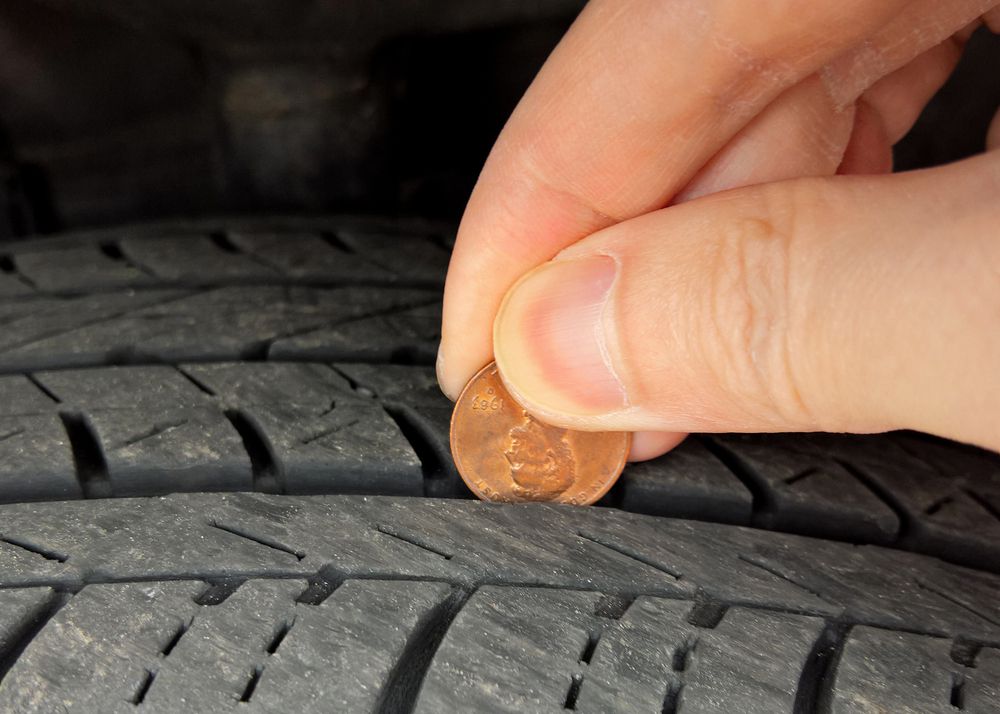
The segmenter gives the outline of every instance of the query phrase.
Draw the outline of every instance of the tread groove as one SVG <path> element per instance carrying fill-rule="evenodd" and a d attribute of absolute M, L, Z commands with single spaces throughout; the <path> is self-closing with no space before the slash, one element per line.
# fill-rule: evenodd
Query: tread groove
<path fill-rule="evenodd" d="M 120 262 L 128 266 L 149 277 L 158 277 L 144 266 L 129 259 L 122 250 L 118 242 L 114 241 L 106 241 L 98 244 L 98 248 L 103 255 L 117 262 Z"/>
<path fill-rule="evenodd" d="M 37 291 L 37 285 L 20 271 L 11 255 L 0 255 L 0 272 L 10 275 L 26 286 Z"/>
<path fill-rule="evenodd" d="M 680 696 L 684 685 L 680 681 L 668 681 L 666 688 L 661 709 L 661 714 L 679 714 Z"/>
<path fill-rule="evenodd" d="M 961 638 L 956 638 L 950 653 L 950 657 L 955 663 L 967 668 L 975 668 L 976 664 L 976 660 L 982 648 L 981 643 L 971 641 Z"/>
<path fill-rule="evenodd" d="M 134 705 L 138 706 L 143 703 L 156 677 L 156 673 L 154 670 L 146 669 L 142 680 L 129 701 Z"/>
<path fill-rule="evenodd" d="M 183 426 L 190 421 L 187 419 L 181 419 L 154 425 L 153 427 L 130 438 L 122 442 L 114 447 L 116 450 L 132 446 L 146 440 L 157 437 L 172 430 Z"/>
<path fill-rule="evenodd" d="M 354 587 L 404 606 L 412 587 L 418 611 L 398 609 L 408 626 L 397 630 L 392 620 L 392 656 L 364 690 L 381 711 L 426 707 L 432 697 L 447 695 L 445 665 L 475 639 L 487 649 L 498 641 L 469 618 L 499 603 L 498 614 L 528 627 L 552 614 L 569 625 L 571 645 L 547 653 L 545 645 L 568 634 L 547 619 L 536 633 L 541 656 L 555 655 L 568 666 L 555 669 L 543 706 L 559 708 L 577 672 L 572 705 L 586 710 L 607 694 L 596 685 L 646 645 L 639 635 L 648 620 L 657 663 L 641 693 L 646 711 L 695 709 L 745 665 L 747 683 L 765 683 L 769 671 L 780 672 L 782 706 L 759 708 L 824 713 L 843 704 L 867 661 L 901 682 L 912 660 L 926 655 L 937 664 L 935 691 L 921 675 L 908 688 L 939 709 L 979 707 L 995 661 L 1000 616 L 994 609 L 1000 547 L 989 535 L 1000 524 L 1000 467 L 993 456 L 919 433 L 864 437 L 777 435 L 695 437 L 696 447 L 663 462 L 631 468 L 601 504 L 641 511 L 639 503 L 677 504 L 687 521 L 594 510 L 522 509 L 400 498 L 380 504 L 377 493 L 464 496 L 448 447 L 447 406 L 427 369 L 385 364 L 427 363 L 438 296 L 409 287 L 441 287 L 443 235 L 421 228 L 411 262 L 392 255 L 394 232 L 354 228 L 353 219 L 275 227 L 270 219 L 231 228 L 225 220 L 182 229 L 93 231 L 78 243 L 62 238 L 3 248 L 0 269 L 12 296 L 0 320 L 10 342 L 41 340 L 1 355 L 0 485 L 7 484 L 0 545 L 6 560 L 0 593 L 10 605 L 7 629 L 0 629 L 6 696 L 47 648 L 59 652 L 64 626 L 86 614 L 83 630 L 124 632 L 126 649 L 134 646 L 128 621 L 114 616 L 117 607 L 154 608 L 170 615 L 142 633 L 148 646 L 116 683 L 111 706 L 127 709 L 138 688 L 160 682 L 143 707 L 188 683 L 175 678 L 194 649 L 227 629 L 250 627 L 247 609 L 268 602 L 225 688 L 226 704 L 253 697 L 251 707 L 282 706 L 280 692 L 270 691 L 291 656 L 309 648 L 315 622 L 350 614 L 360 626 L 349 634 L 378 649 L 375 616 Z M 262 497 L 259 492 L 40 503 L 52 499 L 223 489 L 364 494 L 313 499 L 299 496 Z M 457 620 L 430 636 L 439 607 L 451 594 L 484 588 Z M 131 452 L 114 452 L 115 445 L 150 437 L 170 421 L 190 416 L 189 425 Z M 802 532 L 815 540 L 700 523 L 723 521 L 724 513 L 770 531 Z M 333 413 L 320 414 L 347 386 L 327 369 L 347 377 L 358 398 L 341 399 Z M 949 560 L 906 555 L 899 570 L 885 545 Z M 351 422 L 336 437 L 308 436 L 334 422 Z M 211 270 L 184 248 L 185 239 L 220 270 Z M 84 671 L 103 655 L 81 648 Z M 303 329 L 305 340 L 283 342 L 281 332 Z M 113 364 L 160 365 L 157 369 L 108 369 Z M 219 611 L 201 611 L 246 588 Z M 789 640 L 767 637 L 774 622 Z M 576 532 L 595 533 L 597 542 L 579 541 Z M 336 632 L 321 647 L 345 642 Z M 133 253 L 163 275 L 130 260 Z"/>
<path fill-rule="evenodd" d="M 58 404 L 62 403 L 62 400 L 38 379 L 34 373 L 25 373 L 25 377 L 48 398 L 54 403 Z"/>
<path fill-rule="evenodd" d="M 999 522 L 1000 522 L 1000 510 L 995 506 L 984 496 L 970 489 L 964 489 L 963 492 L 981 508 Z"/>
<path fill-rule="evenodd" d="M 699 638 L 695 636 L 687 638 L 675 649 L 672 659 L 672 669 L 676 672 L 681 672 L 686 671 L 690 663 L 690 659 L 699 642 Z"/>
<path fill-rule="evenodd" d="M 160 654 L 165 658 L 169 656 L 182 638 L 188 631 L 193 621 L 193 618 L 185 622 L 182 622 L 170 639 L 161 650 Z"/>
<path fill-rule="evenodd" d="M 701 629 L 715 629 L 721 622 L 725 616 L 728 610 L 728 605 L 723 603 L 712 600 L 700 600 L 695 603 L 688 615 L 686 619 L 688 623 Z"/>
<path fill-rule="evenodd" d="M 0 541 L 55 562 L 63 563 L 68 560 L 68 555 L 46 548 L 41 547 L 23 539 L 5 535 L 0 537 Z"/>
<path fill-rule="evenodd" d="M 966 679 L 964 674 L 957 672 L 953 672 L 950 695 L 950 705 L 957 710 L 965 710 L 965 691 Z"/>
<path fill-rule="evenodd" d="M 170 297 L 125 310 L 76 323 L 70 327 L 48 331 L 14 343 L 3 346 L 0 350 L 0 355 L 20 349 L 24 347 L 77 331 L 85 328 L 89 328 L 123 318 L 135 312 L 163 306 L 170 303 L 188 299 L 197 294 L 188 292 L 181 295 L 174 295 Z"/>
<path fill-rule="evenodd" d="M 408 714 L 415 709 L 420 689 L 436 653 L 452 624 L 474 592 L 455 586 L 448 598 L 439 603 L 411 635 L 402 653 L 390 672 L 379 695 L 379 700 L 373 710 L 377 714 Z"/>
<path fill-rule="evenodd" d="M 344 316 L 331 320 L 320 321 L 300 328 L 277 334 L 262 341 L 249 350 L 246 359 L 268 360 L 271 349 L 276 342 L 300 337 L 345 325 L 398 314 L 405 311 L 440 304 L 440 298 L 436 296 L 433 298 L 426 298 L 371 310 L 363 313 Z M 312 355 L 309 359 L 316 361 L 324 359 L 324 356 Z M 340 359 L 339 355 L 328 355 L 328 359 Z M 390 362 L 395 361 L 390 357 Z"/>
<path fill-rule="evenodd" d="M 345 423 L 336 425 L 336 426 L 318 431 L 306 437 L 299 439 L 299 443 L 303 445 L 307 445 L 331 435 L 356 425 L 362 420 L 354 419 Z M 331 408 L 319 416 L 327 414 L 333 409 Z"/>
<path fill-rule="evenodd" d="M 925 515 L 929 516 L 933 516 L 947 506 L 954 502 L 954 497 L 950 496 L 945 496 L 937 500 L 928 506 L 924 511 Z"/>
<path fill-rule="evenodd" d="M 253 482 L 255 491 L 267 493 L 286 493 L 281 472 L 278 467 L 273 448 L 263 432 L 250 415 L 239 409 L 228 409 L 223 412 L 240 437 L 250 461 Z"/>
<path fill-rule="evenodd" d="M 312 606 L 317 606 L 322 604 L 340 585 L 340 581 L 331 580 L 318 575 L 309 579 L 307 586 L 295 600 L 296 603 Z"/>
<path fill-rule="evenodd" d="M 604 540 L 597 536 L 580 531 L 578 531 L 577 536 L 584 540 L 597 545 L 643 564 L 659 571 L 669 576 L 675 580 L 680 580 L 683 576 L 677 571 L 659 563 L 636 551 L 616 543 Z"/>
<path fill-rule="evenodd" d="M 595 603 L 594 612 L 594 616 L 607 619 L 616 620 L 620 620 L 632 605 L 635 599 L 635 595 L 613 595 L 605 594 Z"/>
<path fill-rule="evenodd" d="M 452 494 L 446 491 L 455 489 L 442 489 L 439 485 L 447 480 L 448 469 L 434 445 L 430 435 L 426 433 L 425 428 L 406 406 L 392 404 L 383 404 L 383 409 L 396 424 L 403 436 L 409 443 L 420 462 L 424 479 L 424 496 L 445 496 Z"/>
<path fill-rule="evenodd" d="M 446 560 L 450 560 L 454 557 L 454 553 L 446 551 L 431 545 L 424 541 L 408 534 L 403 534 L 389 529 L 383 525 L 378 525 L 375 530 L 381 534 L 403 542 L 431 553 Z"/>
<path fill-rule="evenodd" d="M 755 527 L 769 527 L 768 522 L 777 509 L 775 499 L 770 484 L 733 451 L 719 441 L 709 437 L 701 437 L 700 441 L 712 455 L 716 457 L 746 488 L 751 496 L 751 524 Z"/>
<path fill-rule="evenodd" d="M 346 254 L 357 255 L 356 251 L 347 243 L 334 231 L 322 231 L 319 235 L 323 241 L 329 245 L 338 252 Z"/>
<path fill-rule="evenodd" d="M 174 367 L 177 372 L 200 391 L 209 396 L 215 397 L 218 396 L 213 390 L 201 381 L 192 375 L 180 366 L 175 365 Z"/>
<path fill-rule="evenodd" d="M 836 671 L 843 649 L 844 643 L 852 626 L 842 623 L 828 623 L 816 639 L 798 680 L 792 712 L 796 714 L 821 714 L 830 711 Z"/>
<path fill-rule="evenodd" d="M 302 561 L 305 557 L 305 553 L 295 550 L 290 547 L 272 539 L 254 534 L 242 529 L 227 525 L 214 522 L 208 524 L 213 528 L 247 540 L 270 549 L 294 556 L 297 560 Z"/>
<path fill-rule="evenodd" d="M 199 606 L 210 607 L 218 605 L 224 602 L 243 584 L 244 580 L 236 578 L 228 578 L 213 582 L 207 581 L 207 587 L 199 594 L 193 598 L 194 602 Z"/>
<path fill-rule="evenodd" d="M 96 245 L 100 252 L 107 257 L 117 262 L 127 262 L 119 244 L 114 241 L 102 241 Z"/>
<path fill-rule="evenodd" d="M 576 711 L 576 706 L 583 680 L 583 674 L 579 673 L 573 673 L 570 678 L 570 682 L 563 705 L 563 710 Z"/>
<path fill-rule="evenodd" d="M 921 589 L 931 593 L 945 600 L 967 612 L 993 625 L 1000 626 L 1000 619 L 994 618 L 981 612 L 974 608 L 969 606 L 953 595 L 918 578 L 914 580 L 915 584 Z"/>
<path fill-rule="evenodd" d="M 602 636 L 602 632 L 598 631 L 592 631 L 588 633 L 588 639 L 578 659 L 581 664 L 589 664 L 591 661 Z"/>
<path fill-rule="evenodd" d="M 4 433 L 0 434 L 0 443 L 25 433 L 26 429 L 23 427 L 17 427 L 19 428 L 12 429 Z"/>
<path fill-rule="evenodd" d="M 241 255 L 245 253 L 235 244 L 234 244 L 225 231 L 211 231 L 208 235 L 209 240 L 218 248 L 222 251 L 229 254 L 237 254 Z"/>
<path fill-rule="evenodd" d="M 823 471 L 818 467 L 811 467 L 788 478 L 782 482 L 787 486 L 791 486 L 804 480 L 819 474 Z"/>
<path fill-rule="evenodd" d="M 913 532 L 913 519 L 906 507 L 900 499 L 871 476 L 867 472 L 848 461 L 840 459 L 834 459 L 838 464 L 851 474 L 869 491 L 889 508 L 897 518 L 899 528 L 896 537 L 896 544 L 908 544 L 912 538 Z"/>
<path fill-rule="evenodd" d="M 825 602 L 830 602 L 822 593 L 801 583 L 778 570 L 743 554 L 740 554 L 736 557 L 741 561 L 766 572 L 775 577 L 796 587 Z"/>
<path fill-rule="evenodd" d="M 108 497 L 113 495 L 106 459 L 95 430 L 86 415 L 78 412 L 60 412 L 60 416 L 69 440 L 77 479 L 84 498 L 95 498 Z"/>
<path fill-rule="evenodd" d="M 239 701 L 245 703 L 250 702 L 259 682 L 263 672 L 263 666 L 255 666 L 252 671 L 249 679 L 242 693 Z"/>
<path fill-rule="evenodd" d="M 283 622 L 274 636 L 267 646 L 265 650 L 268 655 L 272 655 L 276 653 L 296 622 L 294 616 L 291 619 Z"/>

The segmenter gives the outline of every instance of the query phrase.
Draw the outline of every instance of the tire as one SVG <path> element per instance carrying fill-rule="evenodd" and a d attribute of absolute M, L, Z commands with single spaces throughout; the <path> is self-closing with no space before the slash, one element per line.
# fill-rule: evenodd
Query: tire
<path fill-rule="evenodd" d="M 263 494 L 182 494 L 165 497 L 9 505 L 2 508 L 5 542 L 0 580 L 0 638 L 8 649 L 0 698 L 2 711 L 52 711 L 57 701 L 68 711 L 223 711 L 249 704 L 259 711 L 579 712 L 927 712 L 1000 710 L 1000 578 L 923 556 L 730 526 L 636 515 L 611 509 L 489 505 L 465 501 L 354 496 L 287 496 Z"/>
<path fill-rule="evenodd" d="M 203 221 L 120 228 L 8 244 L 0 266 L 0 569 L 0 710 L 27 711 L 185 710 L 212 711 L 246 702 L 260 711 L 546 711 L 551 709 L 708 712 L 1000 711 L 1000 458 L 980 450 L 909 432 L 867 437 L 800 435 L 695 437 L 660 460 L 630 466 L 599 508 L 500 507 L 471 503 L 447 448 L 450 403 L 438 392 L 431 367 L 439 335 L 440 292 L 450 244 L 447 230 L 432 224 L 356 218 Z"/>

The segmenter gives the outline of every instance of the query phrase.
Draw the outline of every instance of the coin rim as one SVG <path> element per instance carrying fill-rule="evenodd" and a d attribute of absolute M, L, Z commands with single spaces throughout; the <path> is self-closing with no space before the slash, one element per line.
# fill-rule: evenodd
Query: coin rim
<path fill-rule="evenodd" d="M 597 433 L 625 433 L 625 444 L 620 461 L 615 466 L 616 475 L 590 500 L 579 503 L 575 503 L 559 498 L 549 501 L 533 501 L 527 500 L 497 501 L 484 496 L 465 473 L 461 460 L 456 452 L 455 445 L 455 427 L 458 408 L 469 389 L 482 375 L 496 365 L 496 361 L 492 361 L 479 370 L 466 384 L 455 401 L 450 421 L 449 436 L 449 446 L 454 463 L 459 474 L 465 484 L 480 500 L 490 503 L 557 503 L 566 505 L 587 506 L 592 505 L 605 496 L 618 481 L 628 461 L 632 440 L 632 432 L 593 432 Z M 498 369 L 497 372 L 505 390 L 510 391 Z M 532 416 L 546 426 L 553 427 L 550 423 Z"/>

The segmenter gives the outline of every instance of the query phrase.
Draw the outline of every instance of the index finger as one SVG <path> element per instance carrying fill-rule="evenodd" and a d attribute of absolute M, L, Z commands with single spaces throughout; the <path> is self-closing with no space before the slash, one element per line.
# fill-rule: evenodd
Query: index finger
<path fill-rule="evenodd" d="M 488 158 L 463 217 L 447 279 L 438 373 L 444 391 L 454 397 L 474 372 L 492 358 L 492 322 L 504 294 L 520 276 L 579 239 L 608 225 L 664 206 L 725 143 L 783 91 L 888 23 L 909 0 L 827 0 L 806 4 L 793 0 L 750 3 L 734 0 L 705 3 L 698 0 L 592 0 L 557 47 L 511 117 Z"/>

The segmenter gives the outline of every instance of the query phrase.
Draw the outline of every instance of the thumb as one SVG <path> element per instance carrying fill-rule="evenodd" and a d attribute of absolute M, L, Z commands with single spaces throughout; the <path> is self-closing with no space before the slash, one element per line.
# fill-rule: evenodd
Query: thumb
<path fill-rule="evenodd" d="M 1000 448 L 1000 328 L 1000 200 L 1000 154 L 994 153 L 946 167 L 900 175 L 793 180 L 720 194 L 632 219 L 592 235 L 522 278 L 505 297 L 494 326 L 495 356 L 506 385 L 536 416 L 553 423 L 583 429 L 678 431 L 874 431 L 913 428 Z"/>

